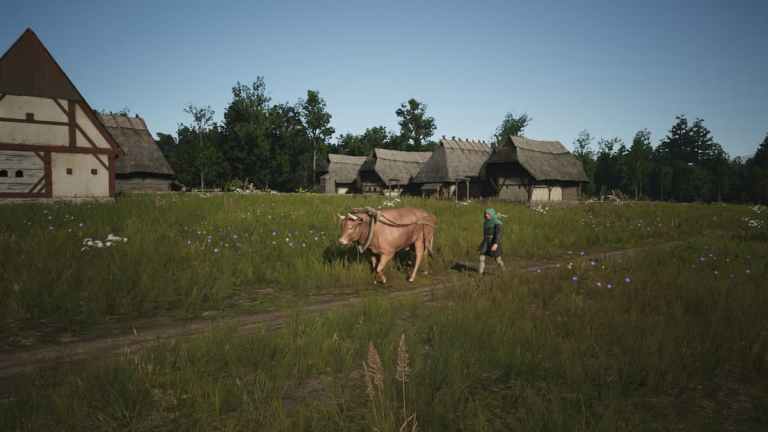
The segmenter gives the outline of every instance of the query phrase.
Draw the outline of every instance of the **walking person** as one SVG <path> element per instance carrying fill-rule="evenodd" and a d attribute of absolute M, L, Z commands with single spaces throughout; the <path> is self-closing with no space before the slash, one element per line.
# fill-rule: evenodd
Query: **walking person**
<path fill-rule="evenodd" d="M 502 257 L 502 248 L 501 244 L 502 236 L 502 223 L 499 219 L 495 209 L 487 207 L 484 211 L 483 236 L 483 240 L 479 248 L 480 254 L 478 272 L 482 275 L 485 271 L 485 264 L 486 257 L 490 257 L 494 258 L 499 267 L 505 271 L 505 266 Z"/>

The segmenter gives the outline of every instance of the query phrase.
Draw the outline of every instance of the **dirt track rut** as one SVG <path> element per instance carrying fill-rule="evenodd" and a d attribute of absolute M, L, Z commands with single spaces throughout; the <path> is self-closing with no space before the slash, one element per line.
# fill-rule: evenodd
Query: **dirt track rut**
<path fill-rule="evenodd" d="M 355 295 L 333 299 L 288 310 L 246 315 L 218 320 L 200 319 L 181 322 L 168 322 L 154 326 L 150 325 L 126 335 L 75 340 L 58 344 L 6 352 L 0 352 L 0 380 L 5 380 L 20 374 L 61 364 L 114 356 L 126 352 L 132 352 L 159 342 L 203 334 L 216 325 L 226 325 L 235 327 L 240 335 L 248 334 L 264 329 L 273 330 L 279 328 L 291 317 L 297 314 L 309 315 L 342 309 L 363 303 L 367 297 Z M 408 299 L 421 298 L 425 300 L 433 299 L 443 291 L 467 282 L 463 281 L 446 281 L 428 286 L 405 290 L 393 291 L 380 297 L 384 299 Z M 626 255 L 645 250 L 666 248 L 683 243 L 680 240 L 656 245 L 591 254 L 578 258 L 579 260 L 604 259 Z M 524 266 L 521 271 L 533 271 L 554 268 L 565 260 L 560 260 L 550 263 Z"/>

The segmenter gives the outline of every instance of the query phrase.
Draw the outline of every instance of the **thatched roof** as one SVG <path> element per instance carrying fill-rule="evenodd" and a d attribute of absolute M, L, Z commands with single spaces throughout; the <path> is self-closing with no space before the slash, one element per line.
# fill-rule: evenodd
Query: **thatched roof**
<path fill-rule="evenodd" d="M 374 171 L 381 179 L 385 185 L 406 185 L 417 175 L 422 166 L 430 157 L 433 152 L 410 152 L 375 148 L 373 154 L 368 159 L 361 169 L 361 171 Z"/>
<path fill-rule="evenodd" d="M 588 180 L 581 162 L 573 155 L 558 141 L 539 141 L 517 136 L 511 136 L 508 141 L 495 150 L 488 160 L 488 164 L 517 162 L 524 168 L 537 180 L 543 181 L 549 180 L 587 182 Z"/>
<path fill-rule="evenodd" d="M 412 181 L 419 184 L 432 183 L 443 183 L 448 182 L 452 183 L 459 179 L 480 176 L 481 170 L 491 153 L 491 147 L 484 142 L 458 139 L 452 139 L 442 138 L 439 146 L 432 154 Z"/>
<path fill-rule="evenodd" d="M 174 176 L 175 174 L 157 145 L 142 118 L 122 115 L 100 115 L 101 120 L 109 132 L 119 144 L 126 155 L 116 160 L 116 174 L 135 174 L 139 173 L 169 176 Z"/>
<path fill-rule="evenodd" d="M 329 154 L 328 157 L 327 165 L 324 172 L 329 173 L 334 181 L 338 183 L 353 183 L 357 177 L 359 170 L 367 158 L 364 156 L 352 156 L 337 154 Z"/>

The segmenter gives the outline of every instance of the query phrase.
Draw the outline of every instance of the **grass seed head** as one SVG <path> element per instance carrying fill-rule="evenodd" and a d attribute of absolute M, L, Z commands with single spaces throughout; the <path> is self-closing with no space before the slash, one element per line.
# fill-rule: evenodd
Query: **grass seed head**
<path fill-rule="evenodd" d="M 372 380 L 378 391 L 383 392 L 384 384 L 384 372 L 380 357 L 378 352 L 372 342 L 369 342 L 368 353 L 368 361 L 367 366 Z"/>
<path fill-rule="evenodd" d="M 405 335 L 404 332 L 401 336 L 398 348 L 397 368 L 396 379 L 404 383 L 408 382 L 408 378 L 410 373 L 409 361 L 409 357 L 405 340 Z"/>

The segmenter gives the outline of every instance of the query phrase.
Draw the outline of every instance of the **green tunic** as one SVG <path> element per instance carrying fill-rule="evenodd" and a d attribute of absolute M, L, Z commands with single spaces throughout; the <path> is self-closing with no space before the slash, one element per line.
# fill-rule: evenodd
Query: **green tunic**
<path fill-rule="evenodd" d="M 498 223 L 492 225 L 488 224 L 484 225 L 483 232 L 483 241 L 479 248 L 481 254 L 491 257 L 498 257 L 502 255 L 502 225 Z M 491 247 L 494 243 L 498 245 L 496 251 L 491 251 Z"/>

